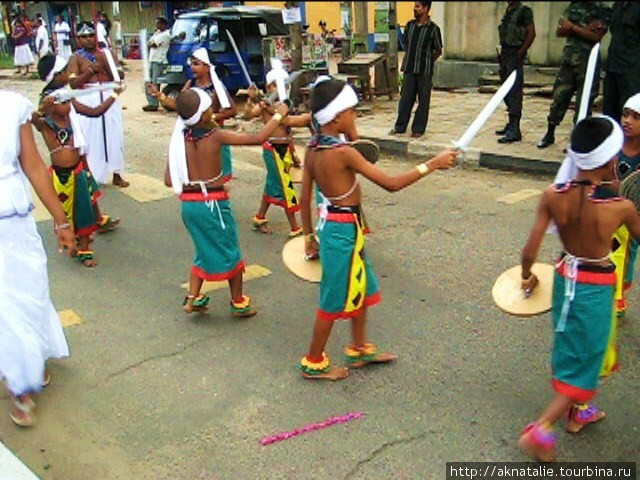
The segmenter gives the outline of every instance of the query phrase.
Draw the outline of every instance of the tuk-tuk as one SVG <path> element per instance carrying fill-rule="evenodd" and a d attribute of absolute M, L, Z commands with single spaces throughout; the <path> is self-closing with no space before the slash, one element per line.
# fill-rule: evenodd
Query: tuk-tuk
<path fill-rule="evenodd" d="M 246 88 L 248 85 L 226 31 L 231 32 L 252 81 L 260 87 L 264 86 L 265 73 L 262 46 L 262 38 L 275 35 L 288 35 L 288 30 L 282 19 L 281 10 L 277 8 L 236 6 L 228 7 L 211 8 L 179 14 L 171 30 L 171 40 L 167 56 L 168 66 L 159 81 L 166 86 L 162 89 L 166 95 L 176 96 L 187 80 L 193 77 L 188 61 L 190 54 L 197 48 L 204 47 L 209 51 L 212 62 L 216 67 L 216 72 L 229 91 L 233 93 L 241 88 Z"/>

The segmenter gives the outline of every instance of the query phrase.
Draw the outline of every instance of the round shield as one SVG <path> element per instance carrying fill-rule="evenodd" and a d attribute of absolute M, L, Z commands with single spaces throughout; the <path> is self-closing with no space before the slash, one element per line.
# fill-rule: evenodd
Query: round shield
<path fill-rule="evenodd" d="M 322 275 L 322 267 L 319 259 L 307 260 L 305 252 L 305 240 L 304 236 L 300 236 L 288 241 L 284 246 L 282 253 L 282 258 L 285 265 L 293 274 L 305 280 L 316 283 L 320 282 Z"/>
<path fill-rule="evenodd" d="M 366 139 L 359 139 L 351 142 L 352 147 L 358 151 L 366 160 L 373 164 L 374 164 L 379 160 L 380 154 L 380 148 L 374 141 Z"/>
<path fill-rule="evenodd" d="M 622 181 L 620 185 L 620 195 L 631 200 L 634 204 L 640 213 L 640 170 L 637 170 L 625 177 Z"/>
<path fill-rule="evenodd" d="M 532 267 L 532 272 L 538 277 L 539 283 L 530 295 L 526 296 L 524 291 L 521 288 L 521 266 L 517 265 L 507 270 L 500 275 L 494 284 L 492 290 L 492 295 L 496 305 L 507 313 L 518 316 L 528 316 L 537 315 L 551 310 L 553 276 L 554 266 L 550 264 L 535 263 Z"/>

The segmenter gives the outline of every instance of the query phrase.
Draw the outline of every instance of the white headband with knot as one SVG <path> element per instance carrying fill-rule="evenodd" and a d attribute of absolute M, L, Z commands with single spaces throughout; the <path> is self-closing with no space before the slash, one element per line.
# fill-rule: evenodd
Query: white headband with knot
<path fill-rule="evenodd" d="M 199 105 L 197 110 L 192 116 L 185 120 L 178 116 L 171 138 L 169 148 L 169 169 L 173 191 L 177 194 L 181 194 L 183 185 L 190 183 L 186 158 L 186 152 L 184 135 L 183 131 L 186 126 L 192 126 L 198 123 L 203 113 L 210 107 L 212 102 L 210 96 L 200 88 L 191 88 L 199 95 Z"/>
<path fill-rule="evenodd" d="M 52 70 L 48 74 L 45 79 L 45 81 L 47 84 L 51 82 L 56 74 L 60 72 L 65 68 L 67 64 L 67 60 L 60 56 L 56 55 L 54 64 Z"/>
<path fill-rule="evenodd" d="M 580 153 L 576 152 L 569 147 L 567 150 L 568 155 L 579 169 L 584 170 L 594 170 L 608 163 L 613 157 L 619 153 L 623 145 L 624 139 L 623 132 L 619 124 L 609 117 L 604 115 L 597 115 L 593 118 L 603 118 L 609 121 L 612 126 L 612 132 L 600 145 L 590 152 Z"/>
<path fill-rule="evenodd" d="M 337 96 L 325 107 L 314 114 L 314 117 L 320 126 L 322 126 L 334 120 L 337 115 L 344 111 L 357 105 L 358 103 L 358 98 L 353 88 L 347 84 L 343 88 Z"/>
<path fill-rule="evenodd" d="M 200 47 L 193 52 L 191 56 L 208 65 L 210 74 L 210 79 L 219 101 L 221 108 L 226 109 L 231 107 L 229 100 L 228 100 L 226 91 L 223 84 L 215 72 L 215 66 L 211 62 L 207 51 L 204 47 Z"/>
<path fill-rule="evenodd" d="M 610 117 L 603 115 L 596 115 L 595 117 L 607 119 L 611 124 L 613 129 L 610 135 L 596 148 L 592 152 L 580 153 L 574 151 L 570 148 L 567 149 L 567 154 L 560 167 L 554 180 L 554 184 L 564 184 L 576 178 L 578 174 L 578 169 L 587 170 L 593 170 L 604 165 L 614 157 L 621 149 L 623 144 L 624 138 L 621 127 Z"/>
<path fill-rule="evenodd" d="M 625 103 L 623 108 L 627 108 L 632 110 L 638 113 L 640 113 L 640 93 L 637 93 L 629 98 Z"/>

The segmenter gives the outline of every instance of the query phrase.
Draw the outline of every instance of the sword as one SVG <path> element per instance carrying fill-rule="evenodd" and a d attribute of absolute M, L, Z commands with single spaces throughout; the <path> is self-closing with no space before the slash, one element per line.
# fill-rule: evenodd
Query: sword
<path fill-rule="evenodd" d="M 95 86 L 75 90 L 64 88 L 59 89 L 48 95 L 53 95 L 55 103 L 62 103 L 78 97 L 98 91 L 99 92 L 112 89 L 122 88 L 122 83 L 111 82 L 105 83 Z"/>
<path fill-rule="evenodd" d="M 517 72 L 514 70 L 505 81 L 488 102 L 472 123 L 460 138 L 459 140 L 453 142 L 455 147 L 463 151 L 466 150 L 469 144 L 497 107 L 504 99 L 512 88 L 515 82 Z"/>
<path fill-rule="evenodd" d="M 150 83 L 151 79 L 149 67 L 148 46 L 147 35 L 147 29 L 142 29 L 139 33 L 139 40 L 141 56 L 143 68 L 143 79 L 145 83 Z"/>
<path fill-rule="evenodd" d="M 282 63 L 279 59 L 275 58 L 271 58 L 271 65 L 272 69 L 276 74 L 275 80 L 279 101 L 283 103 L 288 99 L 285 82 L 289 75 L 285 70 Z"/>
<path fill-rule="evenodd" d="M 584 119 L 587 115 L 590 95 L 593 83 L 600 43 L 596 43 L 592 48 L 589 56 L 582 92 L 577 120 L 578 121 Z"/>
<path fill-rule="evenodd" d="M 237 58 L 243 73 L 248 84 L 249 87 L 255 84 L 251 79 L 235 41 L 232 35 L 229 30 L 226 30 L 226 33 L 230 41 L 232 47 Z"/>

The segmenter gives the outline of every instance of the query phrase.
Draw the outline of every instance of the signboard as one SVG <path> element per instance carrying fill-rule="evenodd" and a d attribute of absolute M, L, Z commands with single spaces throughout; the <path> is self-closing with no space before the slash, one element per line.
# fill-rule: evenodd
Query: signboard
<path fill-rule="evenodd" d="M 299 23 L 301 22 L 301 11 L 299 7 L 293 7 L 295 8 L 283 9 L 282 14 L 283 22 L 285 25 Z"/>

